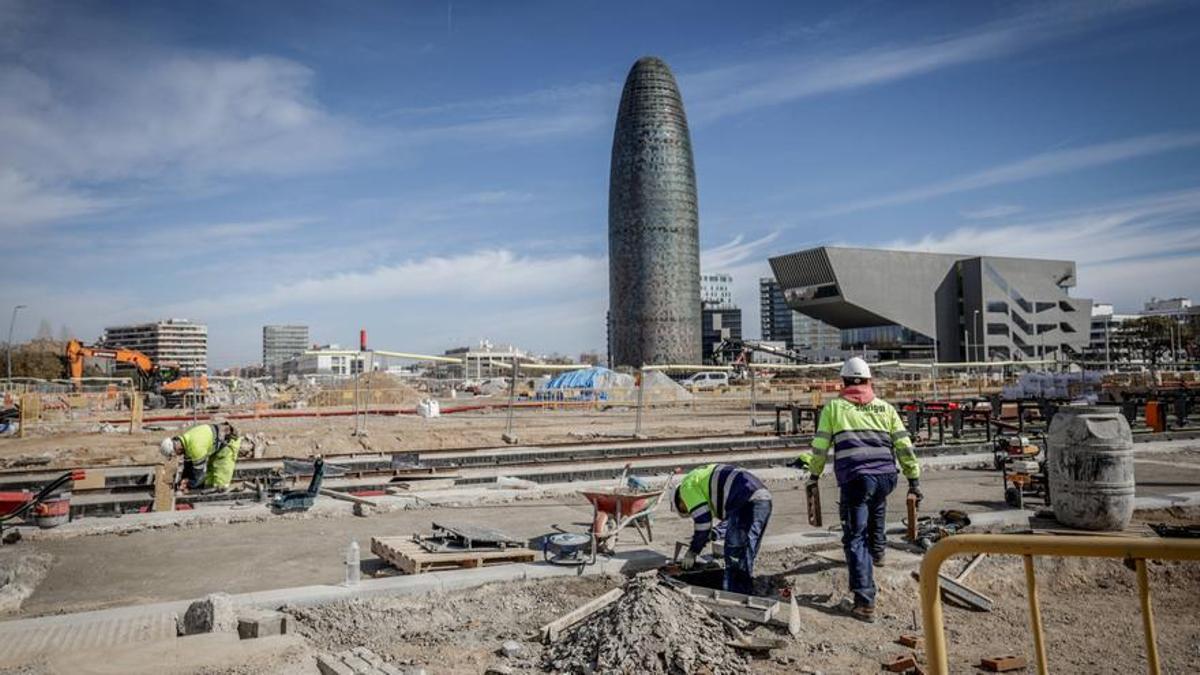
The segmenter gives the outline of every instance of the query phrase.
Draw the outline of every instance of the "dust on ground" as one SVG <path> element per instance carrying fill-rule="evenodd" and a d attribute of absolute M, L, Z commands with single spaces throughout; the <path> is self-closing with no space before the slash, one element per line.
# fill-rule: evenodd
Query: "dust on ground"
<path fill-rule="evenodd" d="M 19 612 L 24 601 L 33 593 L 37 586 L 46 576 L 53 562 L 51 554 L 25 548 L 7 548 L 0 550 L 0 616 Z"/>

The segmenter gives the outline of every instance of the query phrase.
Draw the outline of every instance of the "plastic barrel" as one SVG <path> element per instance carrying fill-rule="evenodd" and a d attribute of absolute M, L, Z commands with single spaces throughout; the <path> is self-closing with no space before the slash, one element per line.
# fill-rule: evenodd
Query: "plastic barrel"
<path fill-rule="evenodd" d="M 1133 444 L 1129 424 L 1117 406 L 1071 405 L 1061 407 L 1051 422 L 1048 433 L 1048 472 L 1054 513 L 1059 522 L 1069 527 L 1091 530 L 1119 531 L 1127 527 L 1133 514 L 1135 491 Z"/>

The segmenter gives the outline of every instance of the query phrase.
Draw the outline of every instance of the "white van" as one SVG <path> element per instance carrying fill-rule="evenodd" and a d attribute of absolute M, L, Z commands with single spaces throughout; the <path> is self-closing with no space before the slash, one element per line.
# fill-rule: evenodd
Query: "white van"
<path fill-rule="evenodd" d="M 729 373 L 722 371 L 706 371 L 697 373 L 682 381 L 681 385 L 692 391 L 711 390 L 717 390 L 729 387 Z"/>

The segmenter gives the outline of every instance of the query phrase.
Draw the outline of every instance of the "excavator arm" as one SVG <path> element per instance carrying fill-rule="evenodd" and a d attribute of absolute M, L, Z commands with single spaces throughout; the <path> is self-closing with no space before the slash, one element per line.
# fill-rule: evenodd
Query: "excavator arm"
<path fill-rule="evenodd" d="M 70 378 L 79 386 L 83 374 L 85 358 L 102 358 L 133 365 L 144 378 L 149 378 L 153 370 L 153 363 L 148 356 L 139 351 L 119 348 L 113 349 L 84 345 L 77 340 L 69 340 L 66 349 L 66 359 Z"/>

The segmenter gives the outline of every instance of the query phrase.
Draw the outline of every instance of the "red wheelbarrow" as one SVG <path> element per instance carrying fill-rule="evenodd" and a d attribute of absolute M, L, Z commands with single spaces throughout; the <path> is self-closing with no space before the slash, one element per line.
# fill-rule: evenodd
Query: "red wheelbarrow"
<path fill-rule="evenodd" d="M 620 531 L 631 524 L 646 544 L 652 543 L 652 534 L 650 516 L 661 500 L 665 490 L 636 490 L 621 488 L 580 492 L 593 506 L 593 519 L 591 532 L 601 550 L 611 550 L 616 543 Z"/>

